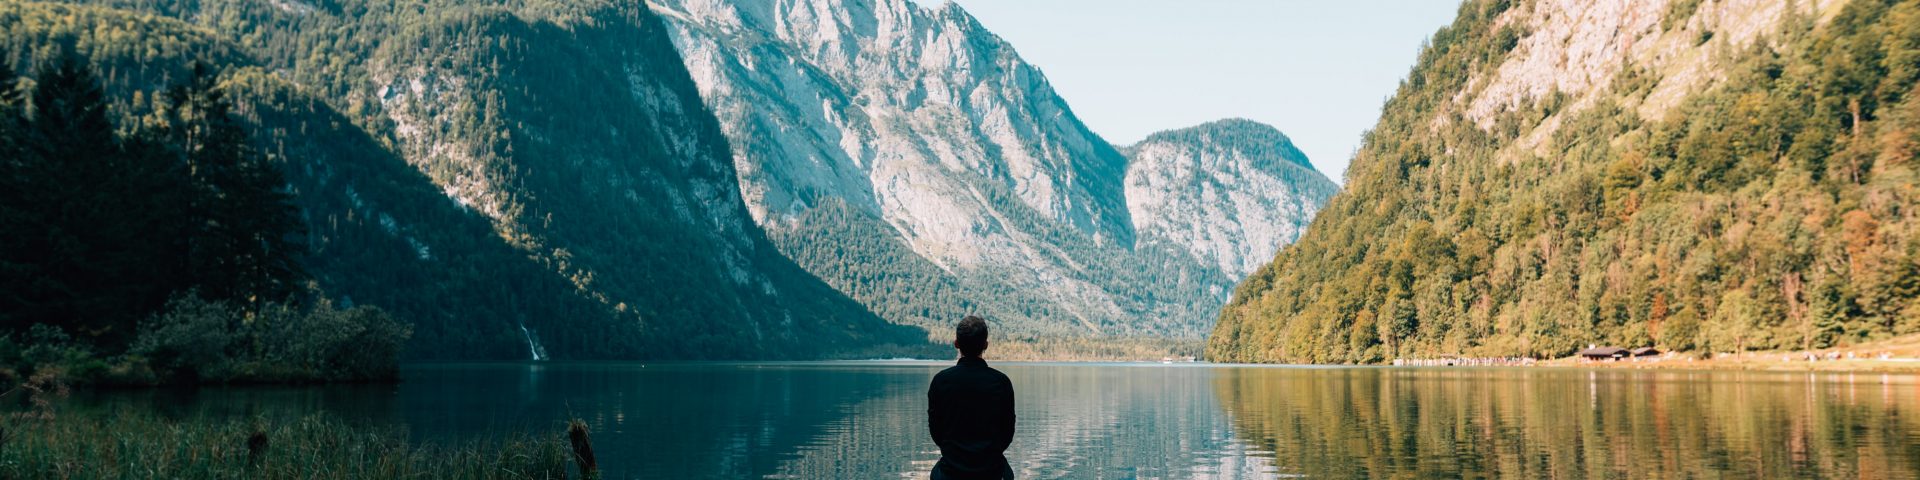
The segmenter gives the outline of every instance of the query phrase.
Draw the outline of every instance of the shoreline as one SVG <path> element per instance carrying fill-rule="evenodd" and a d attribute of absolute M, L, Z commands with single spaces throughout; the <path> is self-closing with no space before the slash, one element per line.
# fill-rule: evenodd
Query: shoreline
<path fill-rule="evenodd" d="M 1570 358 L 1541 361 L 1536 366 L 1554 368 L 1631 369 L 1662 370 L 1708 370 L 1853 373 L 1920 373 L 1920 358 L 1906 357 L 1878 358 L 1864 357 L 1814 360 L 1810 361 L 1789 352 L 1770 352 L 1762 355 L 1738 355 L 1727 357 L 1702 359 L 1690 356 L 1644 360 L 1592 361 Z"/>
<path fill-rule="evenodd" d="M 1201 361 L 1164 363 L 1156 361 L 1018 360 L 999 360 L 995 365 L 1168 367 L 1175 368 L 1250 367 L 1255 368 L 1351 368 L 1464 369 L 1598 369 L 1810 372 L 1847 373 L 1895 373 L 1920 374 L 1920 358 L 1868 359 L 1864 358 L 1814 361 L 1782 361 L 1774 354 L 1772 359 L 1751 358 L 1703 359 L 1686 356 L 1653 360 L 1589 361 L 1573 358 L 1539 360 L 1531 364 L 1414 365 L 1358 364 L 1228 363 Z M 850 359 L 844 360 L 702 361 L 633 361 L 599 360 L 539 362 L 523 361 L 432 362 L 402 363 L 403 369 L 505 364 L 571 366 L 654 366 L 668 368 L 693 365 L 719 365 L 813 367 L 850 366 L 916 366 L 935 367 L 949 364 L 951 360 L 905 359 Z"/>

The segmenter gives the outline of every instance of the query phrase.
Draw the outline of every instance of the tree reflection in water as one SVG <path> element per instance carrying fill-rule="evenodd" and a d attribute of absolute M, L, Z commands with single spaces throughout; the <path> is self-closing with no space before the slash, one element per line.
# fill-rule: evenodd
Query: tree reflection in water
<path fill-rule="evenodd" d="M 1323 478 L 1915 478 L 1920 475 L 1920 421 L 1914 376 L 1867 374 L 1526 369 L 1284 368 L 1221 369 L 1213 386 L 1239 437 L 1272 458 L 1281 472 Z"/>

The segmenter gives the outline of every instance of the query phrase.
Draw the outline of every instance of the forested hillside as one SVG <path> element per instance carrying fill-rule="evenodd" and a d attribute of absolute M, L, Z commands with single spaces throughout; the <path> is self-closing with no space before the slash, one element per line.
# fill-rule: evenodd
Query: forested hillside
<path fill-rule="evenodd" d="M 1346 184 L 1301 240 L 1241 284 L 1218 322 L 1206 354 L 1215 361 L 1370 363 L 1405 357 L 1527 355 L 1557 358 L 1592 343 L 1717 352 L 1840 345 L 1920 332 L 1920 219 L 1916 218 L 1920 136 L 1920 4 L 1887 0 L 1792 2 L 1766 0 L 1591 2 L 1476 0 L 1462 6 L 1456 23 L 1435 33 L 1353 161 Z"/>
<path fill-rule="evenodd" d="M 339 307 L 314 288 L 306 271 L 305 226 L 278 164 L 253 145 L 227 94 L 207 63 L 150 63 L 152 68 L 114 71 L 125 81 L 165 82 L 121 105 L 111 103 L 96 69 L 70 45 L 53 45 L 49 56 L 21 76 L 6 62 L 0 62 L 0 233 L 0 379 L 12 392 L 60 390 L 67 384 L 153 385 L 167 383 L 376 381 L 396 379 L 400 351 L 412 327 L 369 305 Z M 176 27 L 122 18 L 120 25 L 180 35 Z M 3 10 L 0 18 L 42 20 L 44 11 Z M 104 36 L 124 40 L 124 30 L 103 29 Z M 181 72 L 170 81 L 148 73 Z"/>
<path fill-rule="evenodd" d="M 922 332 L 888 325 L 782 258 L 745 217 L 734 188 L 723 142 L 655 21 L 643 7 L 606 2 L 543 2 L 481 6 L 446 3 L 418 9 L 385 2 L 245 2 L 102 1 L 77 3 L 115 7 L 12 2 L 0 7 L 10 65 L 28 69 L 69 50 L 97 65 L 119 117 L 140 117 L 157 92 L 193 60 L 215 66 L 254 144 L 284 170 L 312 252 L 303 265 L 324 293 L 342 302 L 379 304 L 418 326 L 409 354 L 425 358 L 621 357 L 626 358 L 728 358 L 874 354 L 887 345 L 925 345 Z"/>

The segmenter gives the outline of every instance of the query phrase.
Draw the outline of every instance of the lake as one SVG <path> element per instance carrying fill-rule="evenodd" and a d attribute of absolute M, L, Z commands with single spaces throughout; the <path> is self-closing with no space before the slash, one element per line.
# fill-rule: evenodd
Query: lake
<path fill-rule="evenodd" d="M 1459 478 L 1920 478 L 1920 378 L 1911 375 L 1531 368 L 1404 368 L 1042 363 L 995 363 L 1013 379 L 1017 393 L 1018 434 L 1008 455 L 1020 478 Z M 939 454 L 925 432 L 925 386 L 947 362 L 821 362 L 817 363 L 575 363 L 407 366 L 399 385 L 304 388 L 214 388 L 184 391 L 102 392 L 73 399 L 114 408 L 152 409 L 171 416 L 290 415 L 321 409 L 353 422 L 405 429 L 418 441 L 448 441 L 526 430 L 558 433 L 569 414 L 591 424 L 597 453 L 610 478 L 768 478 L 837 479 L 922 478 Z"/>

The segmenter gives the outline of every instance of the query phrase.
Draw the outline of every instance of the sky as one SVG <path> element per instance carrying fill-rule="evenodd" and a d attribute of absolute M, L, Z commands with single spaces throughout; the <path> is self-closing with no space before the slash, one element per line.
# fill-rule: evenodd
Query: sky
<path fill-rule="evenodd" d="M 1458 0 L 954 0 L 1043 72 L 1080 119 L 1108 141 L 1124 147 L 1154 132 L 1185 127 L 1223 118 L 1242 117 L 1272 125 L 1290 137 L 1320 171 L 1339 183 L 1363 133 L 1377 122 L 1380 108 L 1412 67 L 1423 41 L 1439 28 L 1453 21 Z M 915 0 L 928 8 L 945 0 Z"/>

